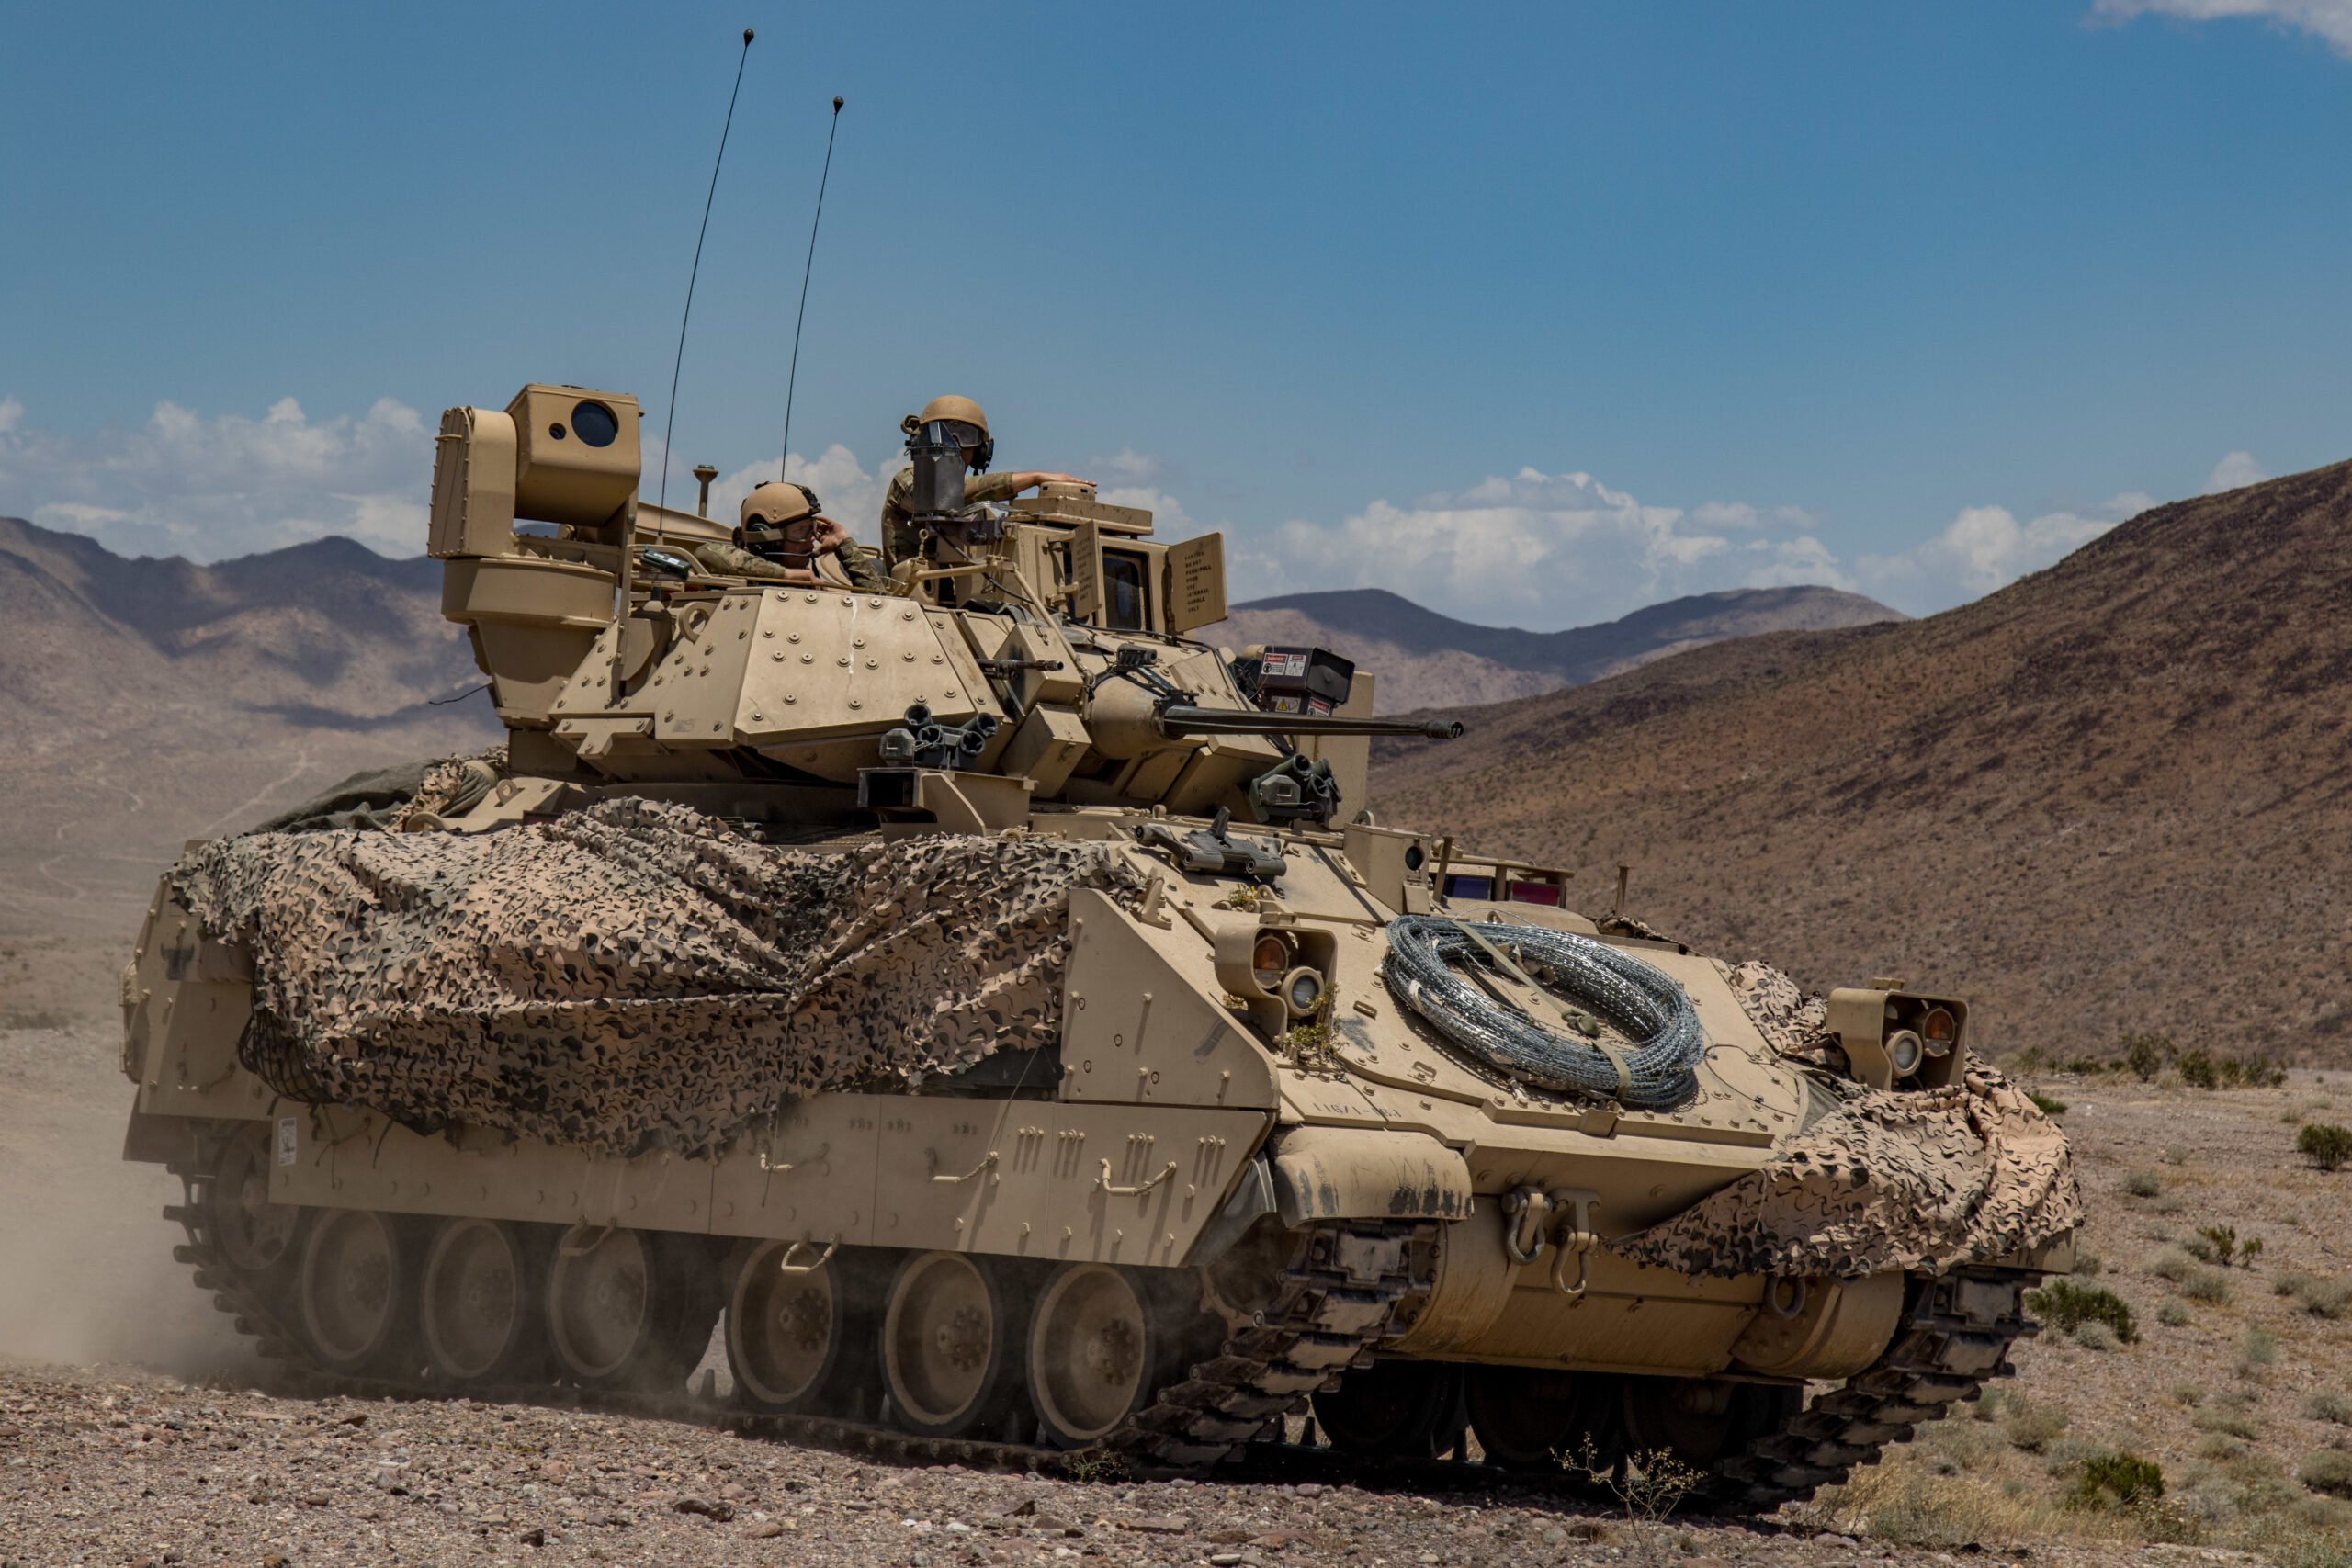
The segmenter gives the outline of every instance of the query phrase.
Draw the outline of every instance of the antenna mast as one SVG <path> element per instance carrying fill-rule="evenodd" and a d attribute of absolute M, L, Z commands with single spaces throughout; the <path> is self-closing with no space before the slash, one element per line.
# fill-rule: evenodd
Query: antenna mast
<path fill-rule="evenodd" d="M 788 464 L 789 432 L 795 390 L 797 387 L 797 366 L 810 277 L 813 268 L 813 256 L 826 186 L 829 180 L 830 162 L 838 128 L 838 119 L 845 99 L 837 95 L 832 101 L 832 118 L 829 130 L 828 142 L 804 271 L 804 283 L 796 321 L 796 330 L 787 386 L 787 399 L 784 423 L 783 452 L 780 457 L 779 478 L 783 478 L 785 466 Z"/>
<path fill-rule="evenodd" d="M 666 488 L 680 372 L 700 257 L 736 104 L 745 63 L 755 33 L 747 28 L 742 34 L 742 49 L 729 104 L 693 261 L 676 353 L 664 433 L 662 473 L 657 506 L 657 540 L 666 538 Z"/>

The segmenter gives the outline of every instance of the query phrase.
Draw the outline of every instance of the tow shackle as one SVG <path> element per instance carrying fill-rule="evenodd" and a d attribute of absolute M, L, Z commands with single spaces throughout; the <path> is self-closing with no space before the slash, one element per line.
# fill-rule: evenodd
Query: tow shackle
<path fill-rule="evenodd" d="M 1550 1274 L 1555 1289 L 1571 1299 L 1582 1296 L 1589 1286 L 1589 1259 L 1601 1244 L 1592 1225 L 1591 1212 L 1600 1204 L 1600 1194 L 1590 1190 L 1523 1186 L 1505 1194 L 1500 1201 L 1505 1219 L 1504 1247 L 1512 1263 L 1522 1267 L 1538 1261 L 1548 1252 L 1555 1254 Z M 1570 1258 L 1576 1259 L 1576 1279 L 1572 1285 L 1565 1277 Z"/>

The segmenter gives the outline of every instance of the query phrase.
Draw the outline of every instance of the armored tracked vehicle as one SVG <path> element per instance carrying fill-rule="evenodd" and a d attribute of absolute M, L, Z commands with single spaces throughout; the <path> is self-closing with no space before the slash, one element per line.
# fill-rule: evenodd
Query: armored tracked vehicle
<path fill-rule="evenodd" d="M 1224 649 L 1195 636 L 1225 614 L 1221 540 L 1156 541 L 1148 515 L 1063 483 L 1012 506 L 964 507 L 957 469 L 913 441 L 929 546 L 881 591 L 707 575 L 691 553 L 724 525 L 639 502 L 638 408 L 628 397 L 534 384 L 504 410 L 452 409 L 441 425 L 429 538 L 509 736 L 501 751 L 352 788 L 308 819 L 195 847 L 161 884 L 124 983 L 123 1071 L 139 1086 L 125 1152 L 182 1176 L 183 1259 L 267 1355 L 352 1386 L 529 1400 L 557 1389 L 676 1396 L 719 1321 L 740 1406 L 933 1442 L 1108 1450 L 1149 1466 L 1212 1466 L 1310 1412 L 1329 1444 L 1363 1455 L 1435 1456 L 1474 1431 L 1488 1463 L 1670 1452 L 1734 1506 L 1805 1496 L 2007 1371 L 2025 1285 L 2068 1266 L 2079 1209 L 2062 1137 L 1972 1052 L 1965 1002 L 1881 981 L 1808 1002 L 1773 971 L 1702 955 L 1623 915 L 1578 913 L 1563 871 L 1477 854 L 1363 811 L 1368 736 L 1458 734 L 1456 725 L 1372 718 L 1374 677 L 1319 649 Z"/>

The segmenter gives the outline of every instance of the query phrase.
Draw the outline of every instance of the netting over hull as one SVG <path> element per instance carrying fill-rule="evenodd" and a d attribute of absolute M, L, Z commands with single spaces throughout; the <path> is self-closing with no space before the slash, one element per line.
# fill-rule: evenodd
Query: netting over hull
<path fill-rule="evenodd" d="M 1950 1089 L 1892 1092 L 1837 1082 L 1838 1103 L 1774 1153 L 1769 1163 L 1656 1227 L 1611 1245 L 1617 1255 L 1695 1276 L 1762 1274 L 1852 1277 L 1893 1269 L 1937 1270 L 1989 1260 L 2051 1241 L 2082 1224 L 2082 1206 L 2063 1133 L 2018 1090 L 1990 1071 L 1977 1071 Z"/>
<path fill-rule="evenodd" d="M 1148 874 L 1102 844 L 944 835 L 835 853 L 762 846 L 687 808 L 639 799 L 616 799 L 549 822 L 477 837 L 350 830 L 246 836 L 206 844 L 173 870 L 175 891 L 214 937 L 246 947 L 254 957 L 254 1016 L 240 1055 L 272 1089 L 300 1101 L 364 1104 L 423 1132 L 460 1122 L 625 1156 L 656 1147 L 707 1154 L 752 1119 L 813 1092 L 956 1069 L 1001 1048 L 1028 1048 L 1057 1038 L 1070 889 L 1085 886 L 1139 908 Z"/>

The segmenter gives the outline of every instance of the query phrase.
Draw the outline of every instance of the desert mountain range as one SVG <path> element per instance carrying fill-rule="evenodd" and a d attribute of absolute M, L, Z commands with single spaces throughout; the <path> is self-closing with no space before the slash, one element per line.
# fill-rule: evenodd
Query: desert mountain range
<path fill-rule="evenodd" d="M 1618 863 L 1634 866 L 1629 911 L 1702 950 L 1772 960 L 1815 988 L 1890 976 L 1972 998 L 1980 1045 L 2108 1055 L 2122 1031 L 2154 1031 L 2224 1051 L 2336 1066 L 2352 1055 L 2347 957 L 2352 805 L 2352 463 L 2147 511 L 2046 570 L 1958 609 L 1916 622 L 1758 636 L 1690 650 L 1600 682 L 1481 709 L 1467 739 L 1443 747 L 1378 743 L 1373 790 L 1383 821 L 1451 832 L 1484 850 L 1577 868 L 1585 905 L 1608 904 Z"/>
<path fill-rule="evenodd" d="M 1907 618 L 1899 612 L 1859 594 L 1816 585 L 1741 590 L 1682 597 L 1641 609 L 1616 621 L 1545 634 L 1453 620 L 1384 589 L 1307 592 L 1240 603 L 1210 635 L 1224 645 L 1300 644 L 1326 647 L 1380 674 L 1375 705 L 1380 713 L 1494 703 L 1587 683 L 1706 643 L 1776 631 L 1825 629 Z"/>
<path fill-rule="evenodd" d="M 348 539 L 330 538 L 205 568 L 178 559 L 122 558 L 85 537 L 0 519 L 0 925 L 51 932 L 92 929 L 127 936 L 122 905 L 143 906 L 156 874 L 187 838 L 244 824 L 361 768 L 404 757 L 478 748 L 501 735 L 483 696 L 432 706 L 479 681 L 462 632 L 438 615 L 438 563 L 389 560 Z"/>

